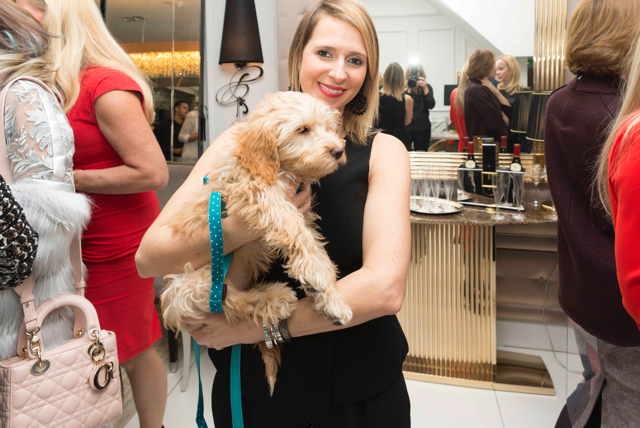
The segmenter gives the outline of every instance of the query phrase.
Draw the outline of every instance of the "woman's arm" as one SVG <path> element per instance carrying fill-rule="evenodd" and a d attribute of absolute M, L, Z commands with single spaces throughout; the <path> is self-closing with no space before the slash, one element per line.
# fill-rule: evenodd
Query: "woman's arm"
<path fill-rule="evenodd" d="M 640 200 L 637 193 L 640 186 L 640 177 L 637 173 L 640 169 L 640 159 L 638 155 L 639 142 L 637 138 L 628 149 L 630 153 L 623 154 L 610 182 L 610 191 L 612 198 L 617 201 L 617 208 L 614 212 L 615 238 L 615 254 L 617 273 L 623 304 L 627 311 L 640 327 L 640 259 L 638 255 L 640 251 L 640 241 L 638 237 L 640 233 Z"/>
<path fill-rule="evenodd" d="M 354 317 L 350 326 L 357 325 L 382 316 L 395 314 L 401 309 L 405 294 L 411 249 L 409 200 L 410 196 L 410 167 L 407 151 L 400 141 L 386 134 L 379 134 L 375 139 L 372 151 L 368 194 L 364 214 L 363 247 L 363 267 L 338 281 L 336 285 L 340 293 L 353 311 Z M 254 343 L 264 340 L 262 330 L 248 322 L 229 325 L 222 314 L 208 314 L 203 328 L 190 332 L 199 343 L 218 349 L 240 343 Z M 294 337 L 315 334 L 349 327 L 337 327 L 313 309 L 313 300 L 304 297 L 288 322 L 289 333 Z M 193 321 L 200 324 L 204 320 Z"/>
<path fill-rule="evenodd" d="M 491 92 L 498 100 L 500 104 L 508 107 L 512 107 L 511 103 L 504 96 L 489 80 L 488 78 L 484 78 L 482 81 L 482 85 L 488 88 Z"/>
<path fill-rule="evenodd" d="M 432 87 L 428 84 L 427 84 L 425 80 L 424 91 L 424 98 L 423 109 L 426 110 L 430 110 L 434 108 L 436 104 L 435 97 L 434 98 Z"/>
<path fill-rule="evenodd" d="M 413 99 L 408 95 L 406 94 L 404 95 L 405 99 L 405 115 L 404 124 L 405 126 L 410 125 L 413 119 L 413 110 L 414 104 Z"/>
<path fill-rule="evenodd" d="M 229 155 L 235 144 L 231 136 L 231 131 L 227 130 L 213 142 L 196 164 L 189 176 L 180 188 L 175 192 L 158 217 L 148 230 L 143 238 L 135 258 L 139 275 L 144 278 L 149 277 L 157 277 L 184 272 L 184 266 L 188 261 L 197 269 L 211 262 L 210 240 L 208 230 L 188 241 L 181 237 L 173 235 L 168 225 L 172 216 L 202 188 L 203 178 L 216 164 L 228 161 Z M 258 235 L 250 233 L 244 222 L 234 217 L 227 217 L 222 220 L 224 251 L 225 255 L 258 238 Z M 309 209 L 311 203 L 310 196 L 310 188 L 307 184 L 299 194 L 295 195 L 293 188 L 290 198 L 300 211 L 304 213 Z"/>
<path fill-rule="evenodd" d="M 168 181 L 168 171 L 166 162 L 158 143 L 143 113 L 140 96 L 136 93 L 128 91 L 110 91 L 99 96 L 96 100 L 94 105 L 97 122 L 102 133 L 123 161 L 125 165 L 97 170 L 74 170 L 74 179 L 76 190 L 89 193 L 108 194 L 128 194 L 148 191 L 159 190 L 165 187 Z"/>

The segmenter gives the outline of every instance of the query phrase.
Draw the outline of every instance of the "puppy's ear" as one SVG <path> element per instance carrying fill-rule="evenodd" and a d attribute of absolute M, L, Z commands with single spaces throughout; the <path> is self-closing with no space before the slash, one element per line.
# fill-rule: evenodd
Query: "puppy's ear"
<path fill-rule="evenodd" d="M 248 170 L 253 176 L 262 180 L 271 185 L 276 184 L 279 176 L 278 139 L 278 133 L 277 124 L 266 115 L 268 114 L 260 109 L 254 112 L 246 123 L 240 125 L 237 136 L 237 147 L 234 154 L 239 160 L 242 166 Z"/>

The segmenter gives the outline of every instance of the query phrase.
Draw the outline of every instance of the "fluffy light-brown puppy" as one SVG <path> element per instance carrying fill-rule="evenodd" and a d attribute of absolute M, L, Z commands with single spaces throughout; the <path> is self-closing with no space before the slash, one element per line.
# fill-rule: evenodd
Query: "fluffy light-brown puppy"
<path fill-rule="evenodd" d="M 170 223 L 173 232 L 187 239 L 208 230 L 208 206 L 210 192 L 220 191 L 228 214 L 244 220 L 250 228 L 260 233 L 261 239 L 254 244 L 243 247 L 237 254 L 250 267 L 253 283 L 247 291 L 240 291 L 227 281 L 227 294 L 223 304 L 224 313 L 230 322 L 249 319 L 259 323 L 262 318 L 268 327 L 290 316 L 298 303 L 294 290 L 281 283 L 257 284 L 256 280 L 280 254 L 285 257 L 287 274 L 301 283 L 306 294 L 314 299 L 316 309 L 337 325 L 347 325 L 352 317 L 352 312 L 335 288 L 336 268 L 324 250 L 321 236 L 314 227 L 315 216 L 310 212 L 303 216 L 285 196 L 293 183 L 314 182 L 345 164 L 344 141 L 337 135 L 340 115 L 309 95 L 293 92 L 280 92 L 267 97 L 249 117 L 247 122 L 237 125 L 233 130 L 236 144 L 226 160 L 208 174 L 209 181 L 195 198 L 174 215 Z M 209 312 L 209 299 L 211 287 L 211 265 L 195 270 L 188 264 L 183 275 L 168 275 L 169 282 L 161 297 L 165 324 L 175 330 L 189 327 L 181 321 L 183 317 L 200 318 Z M 262 341 L 259 345 L 265 363 L 268 382 L 272 394 L 280 361 L 279 347 L 268 349 Z"/>

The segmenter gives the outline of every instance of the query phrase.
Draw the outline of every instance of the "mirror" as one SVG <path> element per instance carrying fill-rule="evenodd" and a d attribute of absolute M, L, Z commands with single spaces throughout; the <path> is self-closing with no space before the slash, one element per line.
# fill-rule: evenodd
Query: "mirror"
<path fill-rule="evenodd" d="M 398 0 L 391 2 L 384 0 L 360 0 L 372 16 L 377 30 L 380 46 L 380 73 L 381 79 L 389 63 L 398 62 L 405 71 L 413 64 L 420 64 L 424 68 L 427 82 L 432 88 L 436 106 L 430 110 L 431 134 L 431 145 L 444 141 L 443 147 L 448 146 L 453 151 L 457 151 L 457 144 L 445 144 L 452 138 L 458 139 L 456 132 L 451 133 L 452 126 L 449 116 L 451 90 L 456 87 L 458 74 L 470 54 L 476 49 L 491 49 L 497 58 L 504 54 L 516 57 L 520 68 L 520 84 L 532 88 L 535 26 L 535 0 L 520 0 L 516 8 L 511 0 L 488 0 L 480 5 L 474 0 Z"/>
<path fill-rule="evenodd" d="M 152 80 L 155 104 L 155 119 L 152 126 L 168 162 L 195 163 L 202 151 L 198 146 L 198 111 L 200 103 L 201 21 L 201 0 L 108 0 L 102 4 L 106 9 L 106 20 L 108 28 L 130 56 L 136 66 Z"/>

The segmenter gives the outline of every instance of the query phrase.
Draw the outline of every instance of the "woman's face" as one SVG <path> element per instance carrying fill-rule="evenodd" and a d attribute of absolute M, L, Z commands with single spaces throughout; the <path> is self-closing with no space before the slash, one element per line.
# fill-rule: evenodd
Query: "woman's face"
<path fill-rule="evenodd" d="M 45 15 L 45 11 L 38 8 L 31 4 L 30 0 L 15 0 L 15 2 L 20 8 L 29 13 L 37 20 L 41 23 L 45 22 L 44 21 Z"/>
<path fill-rule="evenodd" d="M 507 84 L 511 81 L 511 77 L 510 70 L 506 63 L 502 59 L 496 60 L 496 67 L 495 72 L 497 80 L 502 83 Z"/>
<path fill-rule="evenodd" d="M 364 82 L 367 72 L 367 57 L 363 38 L 357 29 L 345 21 L 329 16 L 324 16 L 319 19 L 306 46 L 303 51 L 299 76 L 302 92 L 306 93 L 323 102 L 331 108 L 343 112 L 345 105 L 356 96 Z"/>

